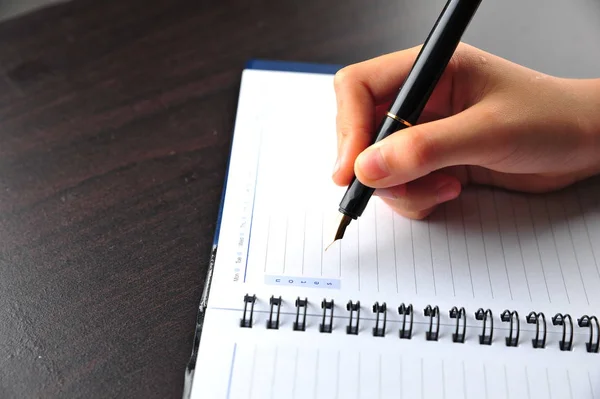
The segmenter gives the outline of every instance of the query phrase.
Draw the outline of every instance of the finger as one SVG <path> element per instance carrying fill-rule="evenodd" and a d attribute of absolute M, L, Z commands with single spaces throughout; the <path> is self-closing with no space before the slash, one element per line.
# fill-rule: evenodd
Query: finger
<path fill-rule="evenodd" d="M 546 175 L 527 173 L 505 173 L 480 167 L 469 167 L 469 180 L 474 184 L 492 186 L 514 191 L 533 193 L 541 193 L 558 190 L 563 188 L 569 186 L 579 180 L 576 176 L 568 174 L 566 175 Z"/>
<path fill-rule="evenodd" d="M 336 119 L 336 127 L 338 139 L 338 157 L 334 168 L 333 179 L 338 185 L 347 185 L 353 177 L 353 164 L 359 153 L 372 143 L 374 130 L 385 114 L 388 107 L 381 105 L 391 102 L 407 76 L 421 48 L 421 46 L 382 56 L 344 68 L 335 75 L 334 82 L 338 111 Z M 467 92 L 476 91 L 478 85 L 474 84 L 476 80 L 471 72 L 473 62 L 457 61 L 472 59 L 474 51 L 469 45 L 459 45 L 451 60 L 436 86 L 427 103 L 419 123 L 449 115 L 455 110 L 460 109 Z M 454 79 L 459 73 L 469 75 L 467 90 L 462 90 L 460 95 L 453 95 Z"/>
<path fill-rule="evenodd" d="M 344 68 L 335 75 L 334 82 L 337 104 L 337 111 L 336 122 L 338 154 L 333 174 L 334 182 L 340 185 L 347 185 L 353 177 L 353 166 L 356 156 L 372 142 L 374 130 L 387 111 L 385 103 L 392 99 L 408 73 L 419 51 L 419 47 L 386 55 Z"/>
<path fill-rule="evenodd" d="M 437 205 L 430 208 L 415 212 L 407 211 L 401 208 L 396 208 L 392 205 L 390 205 L 394 211 L 395 212 L 402 216 L 406 218 L 417 220 L 420 220 L 424 219 L 428 217 L 436 210 L 438 206 Z"/>
<path fill-rule="evenodd" d="M 508 156 L 512 144 L 502 140 L 503 135 L 498 130 L 500 125 L 501 117 L 487 106 L 480 103 L 454 116 L 415 126 L 395 133 L 365 150 L 357 157 L 354 170 L 357 178 L 365 185 L 375 188 L 383 188 L 403 184 L 417 179 L 439 169 L 459 165 L 483 165 L 496 162 Z"/>
<path fill-rule="evenodd" d="M 393 187 L 375 190 L 375 194 L 380 197 L 395 210 L 404 215 L 417 215 L 436 207 L 438 205 L 458 197 L 461 191 L 461 182 L 454 176 L 443 174 L 444 173 L 435 172 L 407 184 Z"/>

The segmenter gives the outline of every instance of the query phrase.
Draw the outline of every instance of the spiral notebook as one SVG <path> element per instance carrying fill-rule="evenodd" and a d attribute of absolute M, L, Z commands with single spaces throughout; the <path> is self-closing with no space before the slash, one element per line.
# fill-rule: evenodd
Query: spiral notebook
<path fill-rule="evenodd" d="M 229 167 L 209 275 L 200 307 L 194 350 L 188 369 L 187 397 L 199 398 L 600 398 L 599 314 L 600 310 L 600 181 L 592 179 L 559 192 L 537 197 L 488 188 L 468 188 L 459 198 L 439 208 L 430 218 L 418 222 L 396 215 L 379 198 L 373 198 L 362 218 L 350 226 L 344 239 L 325 252 L 331 224 L 344 190 L 331 182 L 330 173 L 336 158 L 336 101 L 332 85 L 335 67 L 278 62 L 254 61 L 243 72 Z"/>

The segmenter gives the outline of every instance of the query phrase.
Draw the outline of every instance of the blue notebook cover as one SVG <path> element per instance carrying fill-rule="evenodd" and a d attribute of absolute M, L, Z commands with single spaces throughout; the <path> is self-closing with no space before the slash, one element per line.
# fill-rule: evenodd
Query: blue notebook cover
<path fill-rule="evenodd" d="M 211 254 L 203 291 L 199 306 L 196 322 L 196 327 L 193 342 L 192 352 L 185 371 L 183 396 L 184 399 L 190 398 L 198 350 L 201 337 L 203 322 L 207 304 L 218 245 L 221 221 L 227 185 L 227 180 L 229 172 L 229 161 L 226 170 L 225 177 L 216 224 Z M 245 65 L 245 69 L 272 71 L 292 72 L 326 74 L 334 74 L 343 66 L 328 64 L 323 64 L 299 62 L 263 60 L 249 60 Z"/>

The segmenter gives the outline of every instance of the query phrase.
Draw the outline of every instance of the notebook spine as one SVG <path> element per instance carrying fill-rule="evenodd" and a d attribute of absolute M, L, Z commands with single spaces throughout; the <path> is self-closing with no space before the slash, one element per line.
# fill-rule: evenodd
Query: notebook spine
<path fill-rule="evenodd" d="M 598 353 L 600 349 L 600 324 L 596 316 L 583 315 L 574 323 L 570 314 L 557 313 L 551 318 L 552 326 L 562 326 L 562 336 L 557 345 L 561 351 L 572 351 L 575 332 L 575 323 L 581 329 L 589 329 L 589 338 L 585 346 L 588 353 Z M 525 318 L 526 324 L 535 325 L 535 333 L 531 343 L 533 349 L 543 349 L 547 347 L 548 336 L 546 315 L 542 312 L 531 311 Z M 504 339 L 504 344 L 508 347 L 516 347 L 520 345 L 521 326 L 518 311 L 506 309 L 499 316 L 500 321 L 509 324 L 508 332 Z M 494 330 L 494 315 L 490 309 L 479 308 L 473 313 L 474 319 L 481 322 L 481 332 L 478 336 L 479 345 L 495 345 L 493 338 Z M 412 339 L 414 335 L 415 311 L 412 304 L 401 303 L 397 309 L 399 317 L 398 339 Z M 465 344 L 467 329 L 467 313 L 464 307 L 453 306 L 448 312 L 449 319 L 456 321 L 451 336 L 454 343 Z M 438 306 L 427 305 L 422 313 L 427 327 L 424 335 L 427 341 L 438 341 L 440 337 L 440 317 L 441 311 Z M 371 306 L 374 317 L 374 326 L 371 330 L 372 337 L 384 337 L 389 333 L 388 304 L 376 302 Z M 349 300 L 345 306 L 347 322 L 344 331 L 346 335 L 359 335 L 361 331 L 361 302 Z M 320 304 L 321 312 L 318 333 L 331 334 L 333 330 L 335 305 L 333 300 L 323 299 Z M 296 310 L 291 330 L 302 332 L 307 331 L 307 315 L 309 299 L 297 297 L 294 304 Z M 243 298 L 243 309 L 239 325 L 242 329 L 255 327 L 254 316 L 257 296 L 246 294 Z M 281 328 L 280 318 L 283 301 L 281 297 L 271 296 L 268 301 L 269 307 L 266 329 L 276 330 Z"/>

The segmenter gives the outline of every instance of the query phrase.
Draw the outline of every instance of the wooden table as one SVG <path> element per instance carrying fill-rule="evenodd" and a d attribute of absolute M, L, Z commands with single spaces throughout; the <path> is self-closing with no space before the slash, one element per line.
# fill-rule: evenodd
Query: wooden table
<path fill-rule="evenodd" d="M 241 72 L 246 59 L 262 58 L 346 64 L 422 43 L 445 0 L 348 0 L 341 2 L 317 0 L 290 1 L 80 0 L 53 7 L 0 25 L 0 398 L 104 397 L 181 398 L 184 370 L 191 350 L 195 319 L 208 261 L 231 138 Z M 547 73 L 577 77 L 600 76 L 600 3 L 594 0 L 508 0 L 484 3 L 465 37 L 467 42 Z"/>

